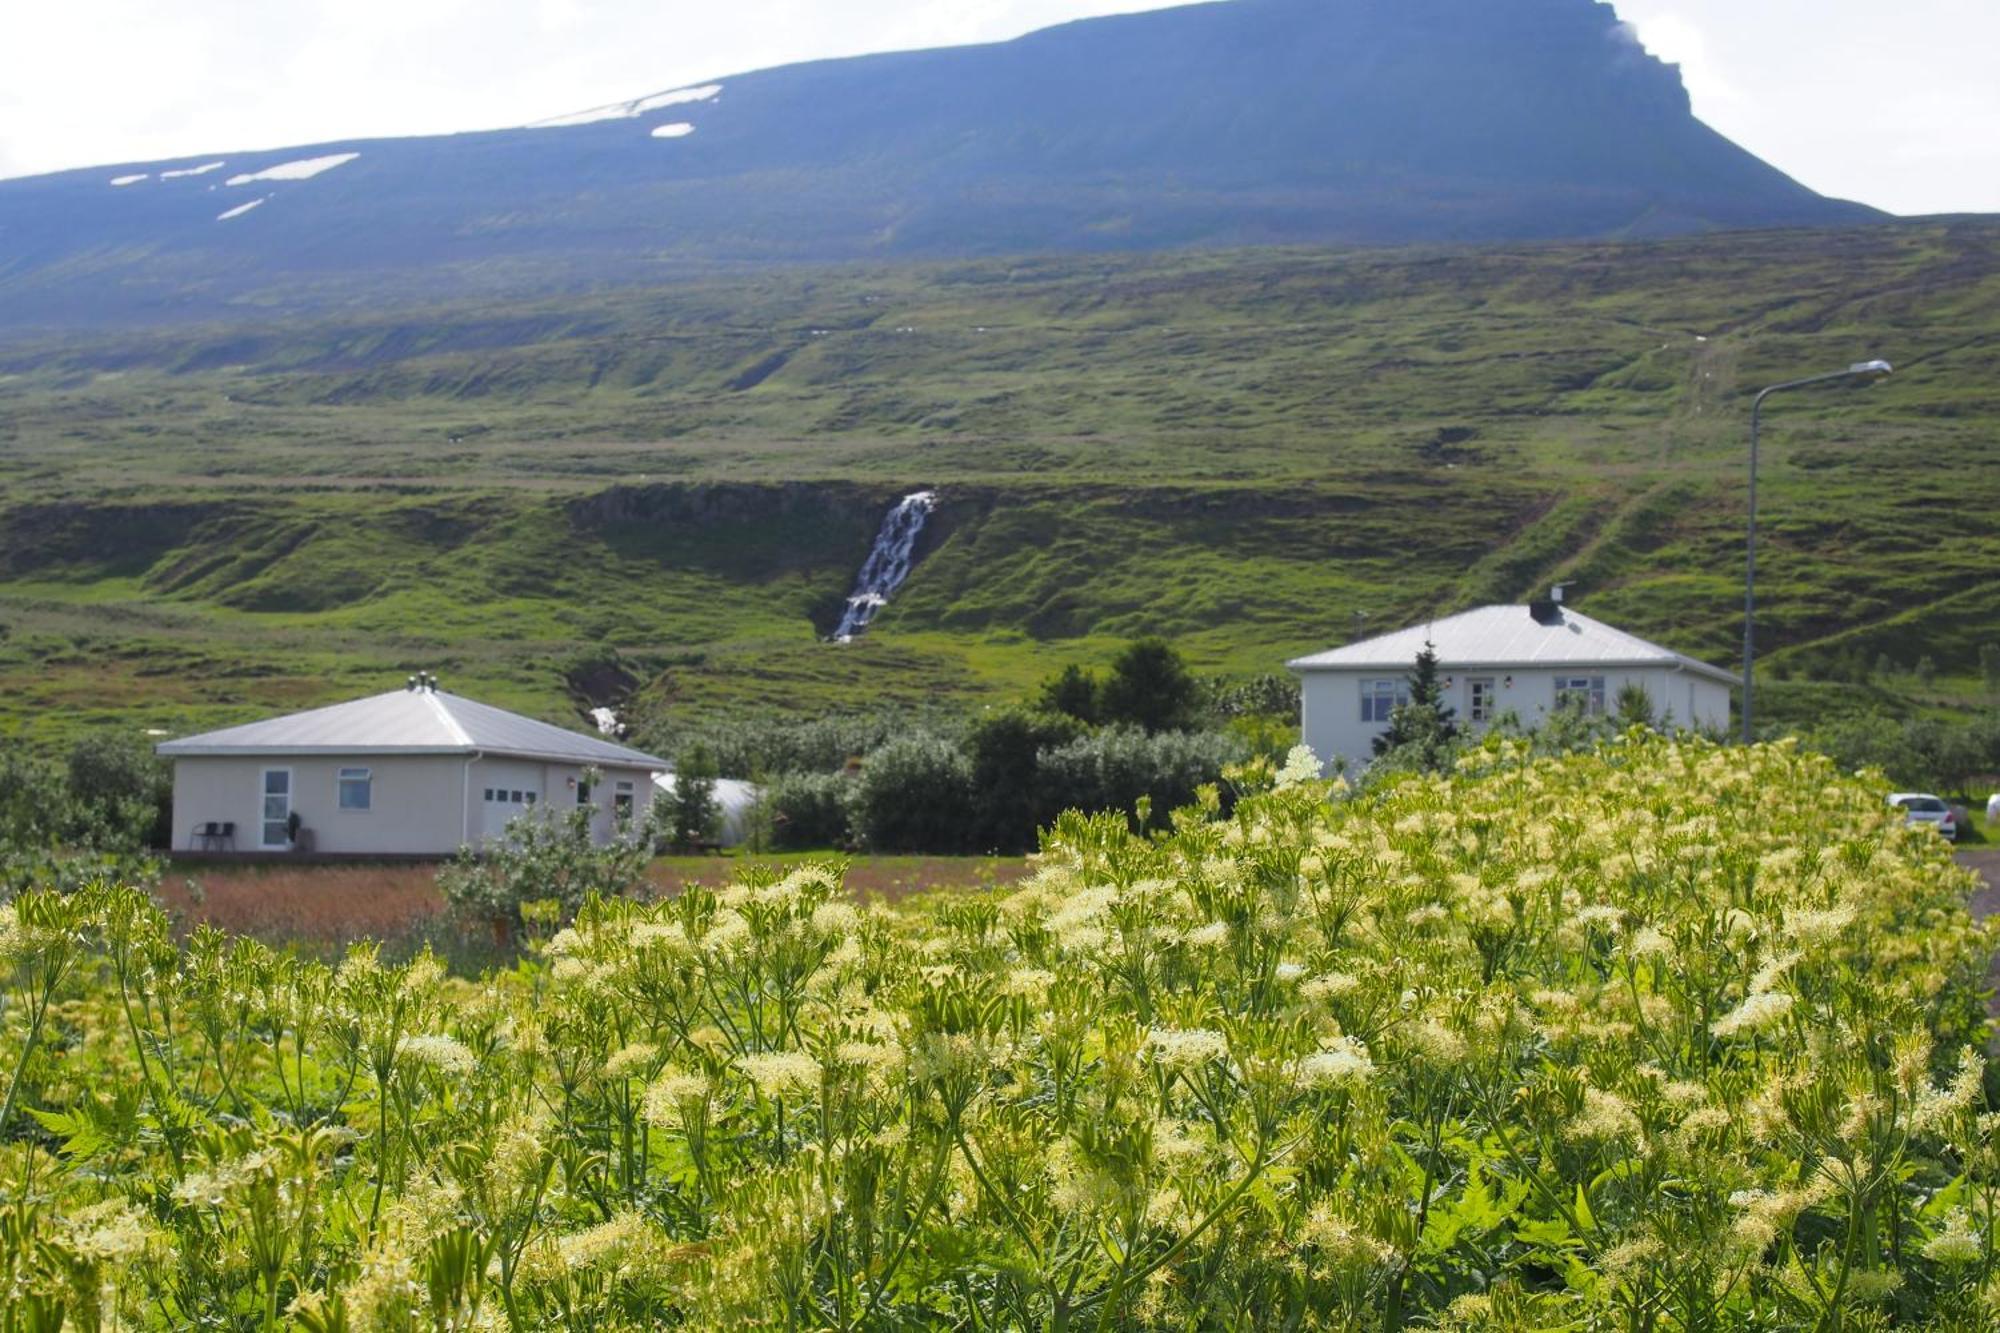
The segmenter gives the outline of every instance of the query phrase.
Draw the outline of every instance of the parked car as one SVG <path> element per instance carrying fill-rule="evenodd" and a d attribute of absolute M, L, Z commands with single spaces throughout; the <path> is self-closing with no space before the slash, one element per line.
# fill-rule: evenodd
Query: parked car
<path fill-rule="evenodd" d="M 1893 793 L 1887 798 L 1889 805 L 1903 809 L 1909 825 L 1927 825 L 1933 827 L 1947 840 L 1956 841 L 1959 833 L 1959 818 L 1950 805 L 1935 795 L 1920 793 Z"/>
<path fill-rule="evenodd" d="M 2000 792 L 1995 792 L 1990 796 L 1986 806 L 1986 825 L 1989 830 L 2000 830 Z"/>

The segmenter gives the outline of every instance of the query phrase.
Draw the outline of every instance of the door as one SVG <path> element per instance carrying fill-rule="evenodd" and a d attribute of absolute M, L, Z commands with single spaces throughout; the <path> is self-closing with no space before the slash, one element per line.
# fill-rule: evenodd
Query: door
<path fill-rule="evenodd" d="M 292 812 L 292 775 L 290 769 L 266 769 L 262 774 L 261 847 L 267 849 L 282 849 L 290 844 L 289 819 Z"/>
<path fill-rule="evenodd" d="M 535 766 L 489 762 L 474 770 L 474 778 L 481 801 L 480 843 L 490 843 L 503 839 L 511 822 L 534 811 L 540 800 L 541 770 Z"/>

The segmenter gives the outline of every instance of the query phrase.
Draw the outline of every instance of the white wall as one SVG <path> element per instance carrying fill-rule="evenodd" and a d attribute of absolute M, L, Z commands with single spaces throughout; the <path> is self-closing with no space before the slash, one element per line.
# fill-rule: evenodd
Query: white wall
<path fill-rule="evenodd" d="M 578 767 L 508 759 L 459 756 L 302 756 L 294 757 L 183 757 L 175 760 L 173 850 L 211 850 L 197 845 L 196 828 L 204 823 L 235 823 L 235 837 L 227 850 L 285 855 L 285 847 L 267 848 L 260 844 L 264 775 L 270 769 L 290 770 L 293 808 L 311 834 L 314 852 L 355 855 L 449 855 L 485 840 L 487 829 L 503 830 L 507 821 L 531 808 L 551 815 L 575 810 Z M 645 769 L 605 769 L 591 798 L 593 833 L 600 842 L 610 839 L 615 825 L 614 804 L 621 782 L 630 782 L 636 821 L 645 819 L 655 790 Z M 342 768 L 367 768 L 371 774 L 370 810 L 339 809 L 337 775 Z M 535 805 L 487 802 L 488 790 L 535 792 Z"/>
<path fill-rule="evenodd" d="M 487 791 L 511 793 L 516 790 L 537 793 L 533 810 L 546 818 L 566 817 L 579 807 L 578 794 L 586 770 L 581 766 L 484 757 L 473 763 L 471 841 L 476 845 L 503 832 L 506 822 L 527 812 L 529 807 L 509 801 L 488 803 Z M 597 785 L 589 791 L 592 835 L 600 844 L 611 839 L 617 826 L 616 800 L 630 788 L 635 827 L 644 823 L 653 802 L 654 790 L 649 769 L 599 767 Z"/>
<path fill-rule="evenodd" d="M 1471 725 L 1471 680 L 1486 679 L 1493 681 L 1496 712 L 1512 711 L 1526 727 L 1537 727 L 1555 706 L 1555 680 L 1560 676 L 1604 676 L 1606 712 L 1615 710 L 1617 695 L 1627 684 L 1640 684 L 1650 696 L 1656 716 L 1678 727 L 1725 732 L 1729 722 L 1730 691 L 1726 685 L 1679 669 L 1598 667 L 1499 669 L 1442 667 L 1440 674 L 1450 680 L 1444 697 L 1462 725 Z M 1373 757 L 1372 739 L 1386 728 L 1380 723 L 1362 721 L 1361 684 L 1367 680 L 1408 678 L 1408 669 L 1345 669 L 1302 672 L 1302 738 L 1324 762 L 1344 756 L 1349 773 L 1358 773 Z"/>
<path fill-rule="evenodd" d="M 291 803 L 318 852 L 342 854 L 448 854 L 456 851 L 464 837 L 466 759 L 452 756 L 301 756 L 293 757 L 183 757 L 175 760 L 173 849 L 197 850 L 194 834 L 199 824 L 234 822 L 233 851 L 284 854 L 285 848 L 263 848 L 261 839 L 264 773 L 272 769 L 290 770 Z M 370 770 L 370 807 L 367 811 L 339 809 L 337 772 L 344 767 Z"/>

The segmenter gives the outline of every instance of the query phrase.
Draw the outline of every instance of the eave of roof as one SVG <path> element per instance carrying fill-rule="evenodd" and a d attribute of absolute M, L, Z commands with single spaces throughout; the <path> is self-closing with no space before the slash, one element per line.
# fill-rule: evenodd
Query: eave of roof
<path fill-rule="evenodd" d="M 167 742 L 156 747 L 156 753 L 167 758 L 245 757 L 275 758 L 296 757 L 482 757 L 514 759 L 588 767 L 628 768 L 656 772 L 672 767 L 666 760 L 633 750 L 627 759 L 554 752 L 495 748 L 414 746 L 254 746 L 232 745 L 206 746 L 183 742 Z"/>

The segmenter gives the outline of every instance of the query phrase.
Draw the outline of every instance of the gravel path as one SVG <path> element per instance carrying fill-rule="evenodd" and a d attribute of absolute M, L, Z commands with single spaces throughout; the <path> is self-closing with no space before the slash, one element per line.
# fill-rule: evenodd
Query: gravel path
<path fill-rule="evenodd" d="M 1984 881 L 1984 887 L 1973 895 L 1971 906 L 1974 915 L 1982 919 L 2000 911 L 2000 849 L 1964 850 L 1956 855 L 1960 863 L 1980 874 Z"/>
<path fill-rule="evenodd" d="M 1976 918 L 1984 919 L 2000 912 L 2000 849 L 1963 850 L 1956 855 L 1959 862 L 1981 876 L 1984 885 L 1972 895 L 1969 906 Z M 1989 1013 L 2000 1020 L 2000 955 L 1996 955 L 1989 968 L 1988 978 L 1994 992 L 1988 1002 Z M 2000 1044 L 2000 1034 L 1996 1034 L 1994 1044 Z"/>

